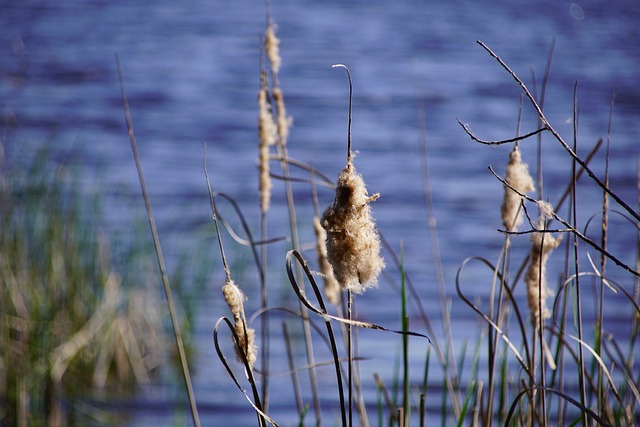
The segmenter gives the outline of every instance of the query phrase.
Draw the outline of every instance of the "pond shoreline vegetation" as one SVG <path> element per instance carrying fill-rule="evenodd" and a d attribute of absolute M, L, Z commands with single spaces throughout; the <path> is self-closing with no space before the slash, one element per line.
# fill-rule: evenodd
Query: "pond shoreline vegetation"
<path fill-rule="evenodd" d="M 335 183 L 312 166 L 290 158 L 292 118 L 288 115 L 279 75 L 282 61 L 276 27 L 268 11 L 266 29 L 261 39 L 259 83 L 257 92 L 258 204 L 261 216 L 258 240 L 231 196 L 212 190 L 204 145 L 204 176 L 209 195 L 213 226 L 225 274 L 225 282 L 211 287 L 227 303 L 231 317 L 222 314 L 211 330 L 216 354 L 229 376 L 229 391 L 247 399 L 247 411 L 255 411 L 257 425 L 430 426 L 428 408 L 439 408 L 438 419 L 442 426 L 542 425 L 634 425 L 640 422 L 640 379 L 635 359 L 640 331 L 640 271 L 609 246 L 611 217 L 623 218 L 630 242 L 638 252 L 640 213 L 609 184 L 609 156 L 615 96 L 611 101 L 608 134 L 585 155 L 578 133 L 578 84 L 574 89 L 573 133 L 570 140 L 561 136 L 544 112 L 544 83 L 540 94 L 532 93 L 523 80 L 482 41 L 477 42 L 522 91 L 516 136 L 497 140 L 484 140 L 458 118 L 461 129 L 473 142 L 493 146 L 511 144 L 504 178 L 487 164 L 505 193 L 500 211 L 503 226 L 495 235 L 503 241 L 498 254 L 482 254 L 462 260 L 453 283 L 446 284 L 439 258 L 439 244 L 431 194 L 424 123 L 420 124 L 424 191 L 436 279 L 437 296 L 424 293 L 425 286 L 412 282 L 403 247 L 392 248 L 375 224 L 373 202 L 385 194 L 369 194 L 363 177 L 355 170 L 351 131 L 353 86 L 349 69 L 343 64 L 349 79 L 349 95 L 346 164 Z M 69 172 L 63 166 L 50 176 L 42 171 L 45 152 L 18 179 L 2 168 L 2 250 L 0 254 L 1 364 L 2 425 L 62 425 L 74 422 L 70 396 L 112 383 L 128 391 L 149 379 L 169 345 L 157 311 L 134 287 L 128 287 L 110 259 L 108 238 L 93 229 L 87 218 L 100 218 L 99 203 L 85 213 L 73 187 L 58 178 Z M 116 58 L 126 122 L 147 213 L 173 333 L 176 353 L 193 424 L 199 426 L 198 400 L 192 386 L 187 347 L 211 343 L 190 343 L 188 324 L 176 310 L 136 146 L 120 62 Z M 534 177 L 519 145 L 536 143 L 540 154 L 542 144 L 558 143 L 566 152 L 569 167 L 565 195 L 554 205 L 543 196 L 543 155 L 538 157 Z M 390 281 L 397 282 L 399 327 L 359 320 L 355 296 Z M 365 390 L 360 368 L 372 354 L 362 353 L 357 341 L 359 329 L 372 329 L 383 345 L 398 345 L 396 365 L 374 375 L 375 390 Z M 455 287 L 458 296 L 478 318 L 478 327 L 469 341 L 474 348 L 454 347 L 448 291 Z M 227 234 L 247 248 L 254 260 L 258 285 L 246 288 L 232 279 L 232 266 L 223 248 Z M 279 420 L 270 407 L 271 380 L 290 378 L 298 419 Z M 607 328 L 606 299 L 612 293 L 628 301 L 626 349 Z M 293 186 L 307 187 L 313 206 L 313 245 L 301 243 Z M 273 322 L 282 320 L 282 341 L 290 370 L 284 375 L 271 371 Z M 578 223 L 579 188 L 593 187 L 602 199 L 601 208 L 585 223 Z M 276 300 L 283 286 L 268 279 L 267 268 L 282 268 L 299 304 L 282 308 Z M 288 221 L 287 253 L 275 252 L 267 225 L 272 220 Z M 275 181 L 282 183 L 288 219 L 269 216 Z M 242 231 L 220 218 L 218 202 L 232 204 Z M 522 133 L 524 102 L 531 106 L 537 129 Z M 490 299 L 482 302 L 468 296 L 471 285 L 490 288 Z M 558 278 L 547 277 L 547 262 L 553 258 L 565 267 Z M 441 313 L 427 312 L 424 300 L 438 299 Z M 244 305 L 248 298 L 260 301 L 258 310 L 249 316 Z M 335 395 L 324 395 L 329 371 L 335 384 Z M 486 270 L 489 280 L 468 277 L 471 264 L 474 271 Z M 605 162 L 604 177 L 592 171 L 594 162 Z M 526 252 L 512 244 L 517 239 L 530 239 Z M 430 317 L 440 315 L 443 331 L 435 331 Z M 595 294 L 594 306 L 583 303 L 583 292 Z M 584 324 L 585 310 L 593 310 L 594 325 Z M 409 368 L 420 353 L 421 373 Z M 324 195 L 334 199 L 323 211 L 319 207 Z M 368 155 L 365 143 L 356 143 L 362 158 Z M 550 77 L 552 46 L 543 81 Z M 442 376 L 442 383 L 433 383 L 434 369 Z M 303 177 L 291 174 L 291 165 L 302 171 Z M 334 193 L 319 195 L 319 187 Z M 523 299 L 516 287 L 526 287 Z M 79 380 L 91 375 L 91 384 Z M 298 335 L 295 346 L 290 331 Z"/>

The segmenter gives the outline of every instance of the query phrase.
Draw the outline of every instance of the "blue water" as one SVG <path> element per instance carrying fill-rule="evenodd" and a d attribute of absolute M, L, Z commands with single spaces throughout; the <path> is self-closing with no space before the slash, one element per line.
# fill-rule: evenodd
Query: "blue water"
<path fill-rule="evenodd" d="M 439 332 L 439 312 L 422 190 L 419 150 L 420 104 L 424 103 L 430 174 L 447 291 L 451 297 L 456 343 L 478 333 L 476 316 L 456 297 L 453 282 L 459 263 L 468 256 L 483 255 L 496 261 L 501 245 L 499 209 L 503 188 L 487 170 L 489 164 L 502 174 L 510 146 L 488 147 L 471 142 L 455 121 L 459 118 L 485 139 L 509 138 L 515 134 L 520 92 L 516 84 L 474 41 L 480 39 L 500 55 L 531 87 L 539 91 L 549 48 L 556 40 L 545 107 L 548 118 L 569 143 L 572 139 L 573 85 L 578 82 L 579 153 L 586 154 L 599 138 L 607 136 L 610 97 L 616 92 L 611 139 L 611 187 L 633 205 L 640 124 L 640 4 L 635 0 L 611 2 L 505 1 L 393 2 L 273 1 L 272 15 L 278 26 L 283 62 L 280 78 L 289 114 L 294 118 L 288 153 L 334 177 L 344 164 L 348 85 L 343 71 L 330 68 L 335 62 L 349 65 L 354 81 L 353 149 L 360 151 L 355 163 L 371 190 L 382 194 L 373 207 L 379 228 L 394 248 L 404 247 L 406 265 Z M 57 155 L 72 156 L 89 171 L 100 169 L 98 186 L 118 203 L 141 207 L 138 185 L 123 116 L 113 54 L 120 55 L 145 174 L 163 243 L 177 248 L 210 235 L 210 214 L 202 170 L 202 146 L 208 142 L 209 172 L 215 188 L 238 199 L 256 235 L 259 231 L 256 161 L 256 97 L 259 65 L 258 42 L 266 20 L 262 2 L 187 1 L 183 2 L 64 1 L 0 2 L 0 82 L 1 132 L 9 150 L 48 140 Z M 217 248 L 210 239 L 208 259 L 216 266 L 205 295 L 192 296 L 201 300 L 196 331 L 195 389 L 205 425 L 255 425 L 255 416 L 223 370 L 210 343 L 214 320 L 228 313 L 218 293 L 223 279 Z M 363 381 L 373 390 L 373 371 L 391 381 L 398 340 L 388 336 L 390 344 L 380 349 L 381 333 L 361 332 Z M 131 425 L 170 424 L 177 416 L 174 395 L 159 384 L 132 404 Z M 359 316 L 398 329 L 399 311 L 397 288 L 385 283 L 358 299 Z M 557 200 L 568 180 L 571 163 L 556 141 L 543 136 L 545 197 Z M 283 374 L 272 380 L 272 413 L 285 426 L 296 421 L 290 381 Z M 292 295 L 283 280 L 285 243 L 279 243 L 270 254 L 275 304 L 293 303 Z M 302 242 L 312 242 L 309 186 L 296 184 Z M 268 232 L 274 236 L 287 234 L 283 189 L 276 185 Z M 491 276 L 477 267 L 467 272 L 466 292 L 486 301 Z M 627 263 L 634 264 L 633 237 L 622 230 L 611 237 L 611 248 Z M 601 195 L 591 184 L 579 193 L 582 221 L 597 212 Z M 250 270 L 235 272 L 237 282 L 245 282 L 249 312 L 257 308 L 257 286 Z M 321 387 L 329 405 L 337 403 L 332 370 L 321 370 Z M 630 308 L 618 297 L 609 304 L 613 324 L 623 325 Z M 272 342 L 274 370 L 286 372 L 286 359 L 281 341 Z M 524 158 L 535 172 L 536 148 L 534 139 L 521 144 Z M 227 236 L 226 241 L 239 264 L 251 258 Z M 523 132 L 537 127 L 531 109 L 525 102 Z M 425 346 L 416 341 L 412 361 L 419 373 Z M 527 253 L 526 237 L 513 243 L 518 260 Z M 323 207 L 333 198 L 329 190 L 319 189 Z M 593 168 L 602 174 L 604 161 L 600 155 Z M 398 271 L 389 263 L 388 273 L 397 281 Z M 273 326 L 276 341 L 281 327 L 278 317 Z M 324 419 L 329 426 L 334 415 L 328 408 Z M 131 214 L 114 207 L 111 216 Z M 328 354 L 320 348 L 317 360 L 327 360 Z M 427 404 L 438 408 L 438 393 Z M 614 332 L 627 333 L 623 326 L 612 326 Z M 626 277 L 625 288 L 632 292 L 633 283 Z M 560 265 L 548 274 L 558 276 Z M 438 384 L 438 368 L 432 374 Z"/>

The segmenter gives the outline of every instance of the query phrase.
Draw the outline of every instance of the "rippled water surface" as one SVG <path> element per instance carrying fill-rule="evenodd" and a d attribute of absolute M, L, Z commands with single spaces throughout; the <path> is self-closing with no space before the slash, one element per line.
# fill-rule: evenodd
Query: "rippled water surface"
<path fill-rule="evenodd" d="M 439 331 L 439 311 L 424 203 L 419 148 L 422 104 L 429 156 L 429 170 L 447 290 L 453 301 L 454 337 L 458 343 L 478 333 L 477 317 L 455 296 L 453 281 L 462 259 L 478 254 L 497 260 L 503 239 L 498 232 L 502 186 L 486 169 L 490 165 L 503 174 L 509 146 L 489 147 L 472 142 L 455 121 L 459 118 L 485 139 L 500 139 L 515 136 L 520 93 L 517 84 L 475 41 L 482 40 L 511 66 L 533 90 L 539 93 L 550 46 L 556 41 L 545 103 L 547 117 L 567 141 L 572 141 L 573 96 L 576 81 L 579 116 L 579 153 L 584 154 L 607 132 L 611 96 L 616 92 L 611 139 L 611 187 L 628 201 L 634 201 L 640 127 L 640 4 L 634 0 L 610 2 L 520 1 L 383 2 L 272 1 L 272 18 L 277 22 L 283 62 L 280 78 L 289 113 L 294 119 L 288 153 L 334 177 L 344 164 L 348 87 L 344 72 L 329 67 L 336 62 L 349 65 L 354 81 L 353 145 L 360 152 L 355 162 L 372 192 L 382 193 L 373 207 L 378 226 L 393 248 L 404 247 L 406 267 Z M 187 1 L 181 2 L 67 1 L 63 2 L 7 1 L 0 3 L 0 97 L 3 136 L 14 145 L 48 142 L 59 156 L 73 156 L 89 170 L 100 168 L 100 186 L 118 203 L 141 204 L 121 103 L 113 55 L 119 53 L 145 173 L 163 242 L 170 246 L 204 238 L 201 229 L 211 221 L 202 168 L 202 143 L 208 142 L 209 173 L 216 189 L 232 195 L 241 204 L 255 233 L 259 231 L 256 161 L 256 96 L 259 78 L 259 39 L 266 22 L 262 2 Z M 210 343 L 213 322 L 228 312 L 218 294 L 223 273 L 216 267 L 211 285 L 201 299 L 195 340 L 198 344 L 194 381 L 204 425 L 254 425 L 256 417 L 224 372 Z M 365 331 L 359 335 L 363 377 L 374 401 L 372 372 L 380 372 L 390 382 L 399 341 L 392 338 L 382 350 L 378 344 L 384 335 Z M 176 394 L 159 385 L 131 404 L 133 425 L 169 424 L 177 417 L 173 401 Z M 397 328 L 400 313 L 397 289 L 385 283 L 358 300 L 360 317 Z M 542 139 L 545 196 L 556 202 L 567 182 L 572 164 L 557 142 L 546 135 Z M 283 376 L 273 379 L 272 416 L 290 426 L 296 420 L 290 382 Z M 296 185 L 302 242 L 312 242 L 310 192 L 308 184 Z M 287 234 L 283 190 L 276 185 L 269 231 L 273 236 Z M 285 264 L 272 254 L 274 305 L 294 300 L 282 279 Z M 478 299 L 487 298 L 490 275 L 477 268 L 467 272 L 467 292 Z M 599 209 L 600 194 L 590 185 L 580 196 L 582 222 Z M 633 238 L 612 234 L 611 245 L 625 262 L 634 264 Z M 337 404 L 333 373 L 323 370 L 319 383 L 328 406 Z M 286 357 L 281 341 L 271 344 L 276 372 L 286 372 Z M 534 139 L 522 143 L 523 154 L 535 172 L 536 146 Z M 537 126 L 531 108 L 525 103 L 522 131 L 534 130 Z M 424 343 L 412 345 L 416 372 L 423 362 Z M 248 311 L 257 308 L 257 286 L 248 283 Z M 611 300 L 612 330 L 627 331 L 615 323 L 618 300 Z M 527 251 L 525 236 L 513 244 L 521 259 Z M 331 191 L 319 188 L 320 205 L 331 202 Z M 209 259 L 218 266 L 219 253 L 211 243 Z M 389 273 L 397 282 L 398 274 L 387 255 Z M 603 173 L 602 155 L 594 162 L 594 170 Z M 274 321 L 274 337 L 280 336 L 280 319 Z M 250 259 L 237 245 L 230 252 Z M 438 409 L 438 391 L 429 405 Z M 289 244 L 279 243 L 283 255 Z M 320 349 L 319 361 L 329 356 Z"/>

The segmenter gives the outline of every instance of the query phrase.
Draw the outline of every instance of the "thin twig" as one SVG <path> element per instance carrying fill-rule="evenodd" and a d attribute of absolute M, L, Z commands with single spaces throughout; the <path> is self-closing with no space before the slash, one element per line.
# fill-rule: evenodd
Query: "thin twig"
<path fill-rule="evenodd" d="M 597 251 L 603 254 L 611 260 L 617 265 L 635 276 L 640 277 L 640 273 L 634 270 L 607 251 L 601 248 L 598 244 L 594 242 L 558 215 L 554 212 L 551 212 L 553 219 L 559 222 L 566 227 L 569 232 L 576 234 L 579 238 Z M 495 172 L 493 168 L 490 165 L 488 168 L 491 172 L 499 181 L 524 198 L 529 201 L 537 204 L 538 201 L 525 194 L 521 193 L 509 184 Z M 536 231 L 544 232 L 544 230 L 533 230 Z"/>
<path fill-rule="evenodd" d="M 603 183 L 588 166 L 564 140 L 558 132 L 551 125 L 544 114 L 541 108 L 524 83 L 508 66 L 505 62 L 486 45 L 478 39 L 477 43 L 489 53 L 512 77 L 521 88 L 529 100 L 536 111 L 543 125 L 556 139 L 570 155 L 587 173 L 592 180 L 605 191 L 631 215 L 640 222 L 640 215 L 616 194 Z"/>

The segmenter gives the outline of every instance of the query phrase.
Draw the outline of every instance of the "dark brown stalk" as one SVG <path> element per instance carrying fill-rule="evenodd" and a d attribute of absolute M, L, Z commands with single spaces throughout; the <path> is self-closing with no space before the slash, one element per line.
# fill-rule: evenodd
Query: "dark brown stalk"
<path fill-rule="evenodd" d="M 582 411 L 584 415 L 589 417 L 602 426 L 610 426 L 609 424 L 591 410 L 565 393 L 559 391 L 551 388 L 546 388 L 545 391 L 559 396 Z M 510 409 L 506 420 L 505 425 L 511 425 L 511 422 L 520 400 L 524 397 L 525 394 L 528 394 L 535 390 L 540 390 L 542 387 L 534 387 L 527 389 L 521 390 L 515 398 Z"/>
<path fill-rule="evenodd" d="M 353 87 L 352 80 L 350 72 L 347 66 L 343 64 L 335 64 L 331 66 L 334 67 L 344 68 L 348 76 L 349 82 L 349 102 L 348 113 L 348 133 L 347 156 L 347 163 L 350 163 L 352 159 L 351 145 L 352 137 L 351 133 L 352 125 L 352 109 Z"/>
<path fill-rule="evenodd" d="M 347 427 L 347 419 L 345 409 L 344 394 L 341 373 L 341 368 L 336 343 L 325 305 L 320 291 L 311 272 L 308 268 L 306 262 L 297 250 L 290 250 L 287 254 L 286 261 L 287 273 L 292 286 L 300 301 L 302 306 L 312 310 L 318 314 L 322 315 L 324 319 L 331 345 L 331 349 L 335 366 L 340 403 L 342 420 L 342 426 Z M 297 282 L 292 266 L 293 258 L 297 261 L 296 265 L 303 269 L 309 281 L 320 306 L 319 310 L 314 307 L 309 303 Z M 307 316 L 307 325 L 309 324 L 308 315 L 304 314 Z M 310 365 L 312 371 L 314 367 Z"/>
<path fill-rule="evenodd" d="M 352 427 L 352 423 L 353 419 L 352 414 L 353 409 L 352 386 L 353 388 L 352 379 L 353 362 L 352 345 L 352 333 L 351 324 L 346 324 L 347 340 L 348 370 L 347 378 L 348 397 L 348 426 Z M 353 87 L 351 75 L 348 67 L 343 64 L 335 64 L 331 67 L 337 67 L 344 68 L 347 74 L 349 82 L 349 95 L 348 118 L 348 132 L 347 155 L 347 165 L 350 165 L 352 161 L 351 144 L 352 110 Z M 350 289 L 347 289 L 347 318 L 352 321 L 352 312 L 353 294 Z"/>
<path fill-rule="evenodd" d="M 504 332 L 488 315 L 483 312 L 462 292 L 461 285 L 461 275 L 466 264 L 472 260 L 479 260 L 483 262 L 495 272 L 495 267 L 485 259 L 478 257 L 472 257 L 464 260 L 457 272 L 455 281 L 457 293 L 464 302 L 486 321 L 505 342 L 516 358 L 528 376 L 530 383 L 535 382 L 531 368 L 532 364 L 527 364 L 520 354 L 515 346 Z M 525 347 L 528 352 L 528 347 L 525 339 Z"/>
<path fill-rule="evenodd" d="M 258 418 L 259 427 L 266 427 L 266 421 L 276 427 L 279 425 L 265 413 L 262 409 L 260 401 L 260 396 L 256 386 L 255 378 L 253 377 L 253 373 L 245 352 L 243 348 L 240 344 L 240 340 L 231 321 L 225 317 L 221 317 L 215 322 L 213 334 L 214 346 L 220 360 L 237 387 L 243 394 L 254 409 Z M 220 326 L 223 322 L 228 326 L 233 338 L 235 347 L 241 350 L 240 352 L 241 360 L 244 365 L 248 381 L 251 386 L 254 400 L 251 400 L 246 391 L 240 384 L 228 363 L 219 345 L 218 335 Z"/>

